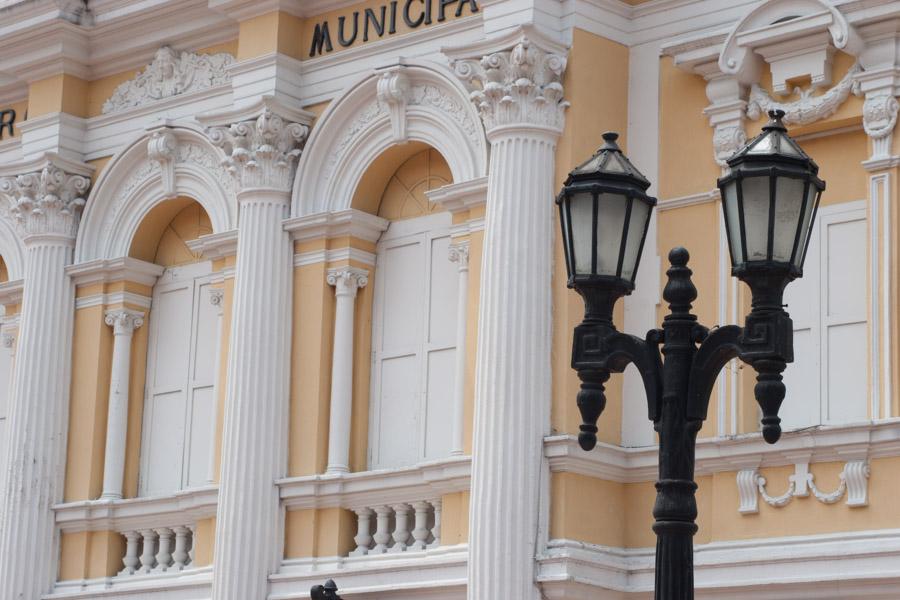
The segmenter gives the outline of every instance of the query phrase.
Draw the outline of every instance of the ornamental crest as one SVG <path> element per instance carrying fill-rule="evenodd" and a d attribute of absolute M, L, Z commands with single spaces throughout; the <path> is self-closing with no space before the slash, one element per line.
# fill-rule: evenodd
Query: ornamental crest
<path fill-rule="evenodd" d="M 163 46 L 157 52 L 153 61 L 140 73 L 134 78 L 119 85 L 113 94 L 103 105 L 102 113 L 106 114 L 140 106 L 155 101 L 185 93 L 207 89 L 230 82 L 231 78 L 227 70 L 228 65 L 234 63 L 234 57 L 226 53 L 207 55 L 188 52 L 176 53 L 171 47 Z"/>

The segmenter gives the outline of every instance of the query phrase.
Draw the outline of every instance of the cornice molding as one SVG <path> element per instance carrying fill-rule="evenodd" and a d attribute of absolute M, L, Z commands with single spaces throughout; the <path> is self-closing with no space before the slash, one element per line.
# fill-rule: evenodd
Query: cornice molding
<path fill-rule="evenodd" d="M 473 180 L 450 184 L 425 192 L 429 201 L 440 205 L 450 212 L 455 213 L 465 212 L 469 210 L 486 204 L 488 177 L 480 177 Z"/>
<path fill-rule="evenodd" d="M 346 236 L 353 237 L 374 243 L 378 240 L 389 225 L 389 221 L 380 217 L 355 209 L 348 209 L 340 211 L 314 214 L 289 219 L 284 222 L 284 228 L 294 241 L 303 241 L 323 238 L 327 239 Z"/>
<path fill-rule="evenodd" d="M 99 283 L 109 283 L 123 281 L 128 281 L 152 287 L 165 270 L 162 266 L 130 257 L 122 257 L 114 259 L 100 259 L 68 266 L 65 271 L 76 287 Z"/>
<path fill-rule="evenodd" d="M 464 456 L 423 463 L 413 467 L 384 470 L 299 477 L 283 479 L 276 482 L 280 490 L 280 496 L 285 507 L 291 509 L 338 507 L 351 509 L 395 504 L 441 497 L 445 494 L 469 490 L 471 470 L 471 457 Z"/>
<path fill-rule="evenodd" d="M 843 426 L 824 426 L 785 433 L 776 446 L 766 444 L 759 433 L 726 438 L 702 438 L 698 440 L 696 454 L 696 474 L 700 476 L 714 473 L 739 471 L 743 469 L 795 465 L 800 455 L 809 463 L 838 462 L 900 456 L 900 418 L 886 421 Z M 625 483 L 653 481 L 657 478 L 658 446 L 627 448 L 600 443 L 589 453 L 579 448 L 576 436 L 560 435 L 545 438 L 545 454 L 549 459 L 551 472 L 570 472 Z"/>
<path fill-rule="evenodd" d="M 216 516 L 218 493 L 218 486 L 207 486 L 174 493 L 170 495 L 119 500 L 102 500 L 82 501 L 59 504 L 52 507 L 56 515 L 57 526 L 64 532 L 95 531 L 127 531 L 159 527 L 165 524 L 174 524 L 208 518 Z"/>
<path fill-rule="evenodd" d="M 186 241 L 186 244 L 191 251 L 209 260 L 216 260 L 237 254 L 238 234 L 238 229 L 201 236 L 193 240 Z"/>

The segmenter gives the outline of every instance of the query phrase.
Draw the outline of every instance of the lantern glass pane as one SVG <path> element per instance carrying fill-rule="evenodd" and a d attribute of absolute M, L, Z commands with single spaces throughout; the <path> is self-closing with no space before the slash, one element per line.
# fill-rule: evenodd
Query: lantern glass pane
<path fill-rule="evenodd" d="M 625 223 L 625 216 L 628 199 L 623 195 L 619 194 L 601 193 L 599 197 L 599 215 L 597 225 L 597 274 L 616 276 L 622 239 Z"/>
<path fill-rule="evenodd" d="M 810 235 L 812 230 L 812 220 L 815 209 L 819 199 L 818 196 L 820 192 L 814 185 L 810 184 L 807 194 L 807 204 L 804 208 L 803 219 L 800 232 L 800 239 L 797 252 L 794 263 L 798 268 L 802 268 L 805 258 L 805 253 Z"/>
<path fill-rule="evenodd" d="M 753 147 L 748 150 L 748 154 L 770 154 L 775 152 L 774 135 L 770 134 L 758 141 Z"/>
<path fill-rule="evenodd" d="M 768 234 L 770 195 L 770 180 L 768 176 L 744 178 L 742 182 L 742 193 L 747 260 L 751 261 L 768 260 Z"/>
<path fill-rule="evenodd" d="M 724 198 L 723 207 L 732 257 L 732 262 L 733 266 L 744 262 L 743 255 L 743 249 L 740 228 L 740 224 L 739 209 L 737 199 L 737 188 L 739 184 L 739 180 L 734 179 L 727 183 L 724 189 Z"/>
<path fill-rule="evenodd" d="M 773 260 L 781 262 L 790 262 L 797 230 L 797 223 L 801 216 L 804 194 L 804 180 L 786 177 L 778 177 L 776 183 L 776 196 L 774 228 Z"/>
<path fill-rule="evenodd" d="M 572 235 L 572 246 L 574 257 L 576 274 L 591 274 L 592 270 L 593 232 L 593 194 L 589 192 L 580 192 L 569 197 Z"/>
<path fill-rule="evenodd" d="M 781 136 L 780 145 L 780 150 L 782 154 L 789 156 L 797 157 L 801 157 L 801 153 L 799 147 L 792 140 L 785 136 Z"/>
<path fill-rule="evenodd" d="M 639 254 L 650 210 L 650 206 L 644 202 L 638 199 L 634 199 L 633 202 L 628 226 L 626 243 L 621 275 L 622 278 L 633 281 L 635 272 L 640 259 Z"/>

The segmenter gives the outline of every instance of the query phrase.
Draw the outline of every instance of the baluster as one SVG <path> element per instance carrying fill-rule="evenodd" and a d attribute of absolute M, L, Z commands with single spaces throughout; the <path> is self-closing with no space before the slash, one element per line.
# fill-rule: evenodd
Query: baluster
<path fill-rule="evenodd" d="M 418 501 L 413 504 L 415 511 L 415 527 L 412 534 L 415 541 L 409 548 L 413 550 L 425 550 L 427 547 L 427 541 L 430 533 L 428 527 L 429 512 L 430 506 L 428 502 L 422 501 Z"/>
<path fill-rule="evenodd" d="M 357 544 L 357 548 L 349 554 L 351 556 L 364 556 L 369 552 L 373 539 L 371 532 L 371 518 L 373 511 L 369 508 L 363 508 L 355 511 L 358 519 L 358 532 L 353 541 Z"/>
<path fill-rule="evenodd" d="M 376 532 L 373 537 L 376 544 L 370 553 L 375 554 L 382 554 L 387 552 L 391 540 L 390 529 L 390 519 L 392 512 L 391 506 L 380 506 L 375 508 L 376 516 Z"/>
<path fill-rule="evenodd" d="M 141 538 L 141 534 L 136 531 L 128 531 L 123 534 L 126 539 L 126 552 L 123 560 L 124 568 L 119 573 L 119 575 L 130 575 L 134 574 L 137 568 L 140 563 L 139 558 L 139 545 Z"/>
<path fill-rule="evenodd" d="M 194 551 L 194 542 L 196 538 L 196 525 L 189 525 L 188 527 L 190 534 L 190 540 L 188 555 L 188 564 L 193 564 L 195 556 Z"/>
<path fill-rule="evenodd" d="M 174 527 L 175 541 L 175 548 L 172 555 L 173 563 L 170 570 L 179 571 L 184 569 L 188 560 L 188 538 L 190 531 L 187 527 L 183 526 Z"/>
<path fill-rule="evenodd" d="M 441 523 L 442 499 L 439 498 L 431 501 L 431 503 L 434 508 L 434 524 L 432 530 L 433 541 L 429 544 L 428 548 L 435 548 L 440 546 L 441 542 Z"/>
<path fill-rule="evenodd" d="M 142 573 L 150 573 L 153 569 L 155 565 L 155 542 L 157 535 L 155 531 L 150 529 L 140 531 L 143 538 L 143 551 L 140 557 L 141 568 L 138 570 Z"/>
<path fill-rule="evenodd" d="M 172 565 L 172 541 L 174 533 L 172 529 L 168 528 L 160 528 L 156 530 L 159 540 L 157 553 L 155 557 L 157 563 L 154 572 L 165 572 Z"/>
<path fill-rule="evenodd" d="M 394 544 L 390 552 L 398 553 L 407 550 L 407 544 L 410 538 L 409 521 L 410 504 L 401 503 L 393 506 L 395 514 L 395 529 L 393 534 Z"/>

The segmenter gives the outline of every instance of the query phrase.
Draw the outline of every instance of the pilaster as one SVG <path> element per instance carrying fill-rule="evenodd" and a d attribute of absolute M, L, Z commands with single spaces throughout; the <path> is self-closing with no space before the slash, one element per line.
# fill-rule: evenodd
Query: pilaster
<path fill-rule="evenodd" d="M 534 560 L 545 540 L 549 473 L 541 443 L 549 428 L 551 388 L 552 244 L 555 145 L 564 124 L 565 101 L 561 82 L 566 63 L 566 50 L 530 27 L 520 27 L 503 36 L 463 48 L 445 49 L 455 73 L 470 87 L 472 99 L 481 114 L 492 149 L 487 196 L 486 228 L 483 254 L 476 376 L 477 380 L 470 519 L 468 598 L 473 600 L 485 598 L 539 599 L 540 593 L 534 582 Z"/>
<path fill-rule="evenodd" d="M 304 113 L 287 110 L 268 98 L 247 109 L 242 108 L 202 118 L 209 128 L 209 138 L 227 154 L 226 165 L 239 186 L 240 217 L 223 436 L 222 463 L 214 558 L 215 569 L 212 597 L 217 600 L 239 600 L 266 597 L 268 574 L 276 571 L 281 552 L 281 513 L 275 480 L 286 475 L 289 365 L 291 318 L 291 245 L 282 223 L 287 215 L 296 163 L 307 134 L 309 118 Z"/>
<path fill-rule="evenodd" d="M 17 355 L 9 417 L 10 432 L 8 466 L 5 476 L 3 511 L 0 520 L 0 598 L 37 598 L 50 590 L 56 574 L 56 541 L 54 517 L 51 507 L 62 499 L 68 413 L 74 289 L 64 270 L 70 262 L 79 220 L 90 183 L 90 169 L 48 156 L 37 163 L 27 163 L 2 169 L 24 168 L 20 175 L 0 177 L 0 198 L 26 244 L 25 280 Z"/>

